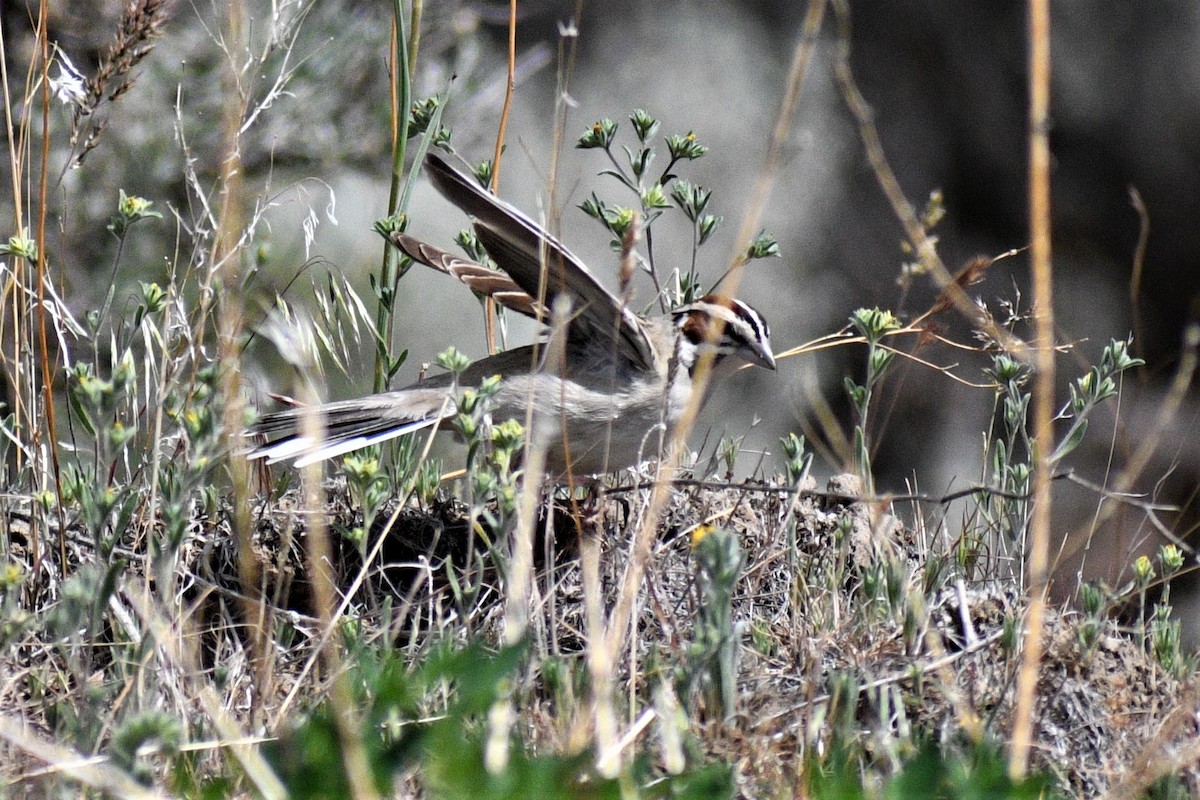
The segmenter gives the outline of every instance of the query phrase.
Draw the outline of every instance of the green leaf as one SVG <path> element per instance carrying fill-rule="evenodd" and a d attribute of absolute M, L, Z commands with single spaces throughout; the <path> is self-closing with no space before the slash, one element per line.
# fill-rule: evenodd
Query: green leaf
<path fill-rule="evenodd" d="M 1079 419 L 1073 426 L 1066 439 L 1057 448 L 1051 458 L 1051 461 L 1056 462 L 1062 459 L 1076 449 L 1082 441 L 1086 433 L 1088 422 L 1086 419 Z"/>

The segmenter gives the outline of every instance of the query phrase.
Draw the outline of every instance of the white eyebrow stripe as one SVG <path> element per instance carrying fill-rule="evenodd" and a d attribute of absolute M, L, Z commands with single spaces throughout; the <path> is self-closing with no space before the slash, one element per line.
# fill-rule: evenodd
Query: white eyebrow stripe
<path fill-rule="evenodd" d="M 711 310 L 714 316 L 720 317 L 728 328 L 736 329 L 739 335 L 749 343 L 765 341 L 768 337 L 764 329 L 762 318 L 751 308 L 738 300 L 734 300 L 735 308 L 718 305 L 713 306 Z"/>
<path fill-rule="evenodd" d="M 737 324 L 739 322 L 745 322 L 741 314 L 723 305 L 719 304 L 705 303 L 702 309 L 713 317 L 719 318 L 727 325 Z"/>
<path fill-rule="evenodd" d="M 745 322 L 752 327 L 758 339 L 763 340 L 769 339 L 769 330 L 765 319 L 753 308 L 738 300 L 733 300 L 741 311 L 740 318 Z"/>

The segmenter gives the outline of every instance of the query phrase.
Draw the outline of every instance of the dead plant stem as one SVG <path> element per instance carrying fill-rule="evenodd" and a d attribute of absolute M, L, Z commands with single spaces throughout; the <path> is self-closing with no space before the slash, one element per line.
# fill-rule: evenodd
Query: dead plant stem
<path fill-rule="evenodd" d="M 1009 769 L 1014 778 L 1023 777 L 1027 771 L 1033 735 L 1038 676 L 1043 647 L 1049 559 L 1052 471 L 1055 363 L 1053 292 L 1051 253 L 1051 216 L 1049 128 L 1051 63 L 1050 42 L 1050 0 L 1029 0 L 1030 75 L 1029 148 L 1029 202 L 1034 308 L 1038 345 L 1035 352 L 1034 420 L 1037 460 L 1034 478 L 1034 500 L 1028 554 L 1028 613 L 1021 668 L 1018 677 Z"/>
<path fill-rule="evenodd" d="M 48 166 L 50 151 L 50 91 L 49 72 L 50 62 L 47 26 L 48 0 L 42 0 L 39 6 L 38 36 L 42 63 L 42 144 L 38 186 L 39 198 L 37 225 L 37 263 L 36 267 L 39 351 L 41 364 L 45 424 L 56 496 L 63 496 L 58 452 L 51 361 L 48 346 L 45 288 L 48 278 L 46 272 L 46 226 L 48 191 Z M 56 503 L 59 522 L 59 548 L 60 568 L 64 577 L 68 572 L 66 541 L 67 526 L 62 503 Z M 32 555 L 36 566 L 40 549 L 35 543 Z M 34 430 L 40 432 L 40 426 L 34 426 Z M 33 536 L 34 543 L 40 537 Z"/>

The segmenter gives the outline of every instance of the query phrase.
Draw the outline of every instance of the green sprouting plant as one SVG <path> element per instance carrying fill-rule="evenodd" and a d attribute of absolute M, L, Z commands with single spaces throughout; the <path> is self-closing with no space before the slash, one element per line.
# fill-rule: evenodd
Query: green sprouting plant
<path fill-rule="evenodd" d="M 1183 568 L 1184 562 L 1183 552 L 1174 544 L 1161 545 L 1158 552 L 1158 558 L 1163 577 L 1163 592 L 1161 598 L 1163 602 L 1169 602 L 1171 589 L 1171 579 Z"/>
<path fill-rule="evenodd" d="M 789 485 L 798 487 L 803 479 L 808 476 L 814 456 L 811 451 L 807 450 L 805 437 L 790 433 L 785 437 L 781 437 L 780 441 L 785 457 L 785 471 Z"/>
<path fill-rule="evenodd" d="M 797 540 L 797 521 L 798 497 L 810 472 L 813 456 L 807 449 L 804 437 L 791 433 L 780 439 L 786 460 L 785 465 L 787 477 L 792 493 L 787 506 L 788 510 L 783 526 L 787 537 L 788 574 L 794 576 L 792 588 L 787 592 L 794 602 L 799 603 L 801 599 L 799 593 L 802 576 L 800 565 L 801 556 Z"/>
<path fill-rule="evenodd" d="M 0 649 L 6 648 L 22 634 L 33 621 L 31 615 L 22 602 L 22 588 L 26 580 L 26 569 L 17 561 L 6 561 L 0 564 Z"/>
<path fill-rule="evenodd" d="M 158 589 L 165 598 L 170 596 L 176 559 L 197 511 L 212 519 L 217 517 L 219 506 L 218 490 L 212 476 L 222 463 L 224 452 L 220 427 L 222 413 L 219 370 L 214 363 L 198 367 L 190 383 L 169 386 L 164 399 L 165 421 L 176 426 L 173 435 L 178 441 L 174 451 L 177 457 L 164 454 L 159 463 L 156 489 L 161 525 L 149 539 L 149 551 Z"/>
<path fill-rule="evenodd" d="M 403 177 L 410 136 L 409 126 L 411 117 L 409 110 L 413 102 L 411 67 L 409 60 L 409 48 L 416 45 L 417 29 L 409 33 L 410 20 L 402 13 L 395 13 L 393 20 L 393 46 L 396 54 L 391 84 L 400 118 L 394 120 L 397 129 L 392 141 L 392 161 L 386 217 L 400 219 L 407 209 L 407 201 L 412 189 L 412 172 L 406 184 Z M 399 281 L 406 270 L 400 254 L 389 244 L 385 243 L 378 277 L 372 274 L 371 281 L 377 300 L 375 324 L 377 346 L 373 386 L 375 392 L 384 391 L 403 359 L 394 359 L 390 353 L 395 319 L 395 302 Z M 435 133 L 439 126 L 435 120 L 443 107 L 438 105 L 431 120 Z"/>
<path fill-rule="evenodd" d="M 473 466 L 479 453 L 485 442 L 484 434 L 485 430 L 487 403 L 496 392 L 499 382 L 497 376 L 481 381 L 479 389 L 465 389 L 457 401 L 457 413 L 452 421 L 453 427 L 468 446 L 467 463 L 468 471 Z M 457 378 L 471 363 L 469 358 L 454 347 L 450 347 L 437 356 L 436 363 Z"/>
<path fill-rule="evenodd" d="M 1149 627 L 1149 634 L 1152 655 L 1167 673 L 1177 677 L 1182 677 L 1189 672 L 1189 664 L 1181 649 L 1181 621 L 1172 616 L 1173 609 L 1171 605 L 1159 602 L 1155 604 Z"/>
<path fill-rule="evenodd" d="M 1087 429 L 1089 415 L 1103 402 L 1117 395 L 1117 380 L 1124 371 L 1143 365 L 1144 361 L 1128 354 L 1128 341 L 1112 340 L 1102 351 L 1100 365 L 1092 367 L 1070 386 L 1071 399 L 1069 405 L 1060 414 L 1060 418 L 1071 419 L 1071 425 L 1053 451 L 1051 461 L 1056 464 L 1073 451 L 1082 441 Z"/>
<path fill-rule="evenodd" d="M 999 491 L 981 494 L 980 509 L 994 530 L 1002 534 L 1004 541 L 1019 541 L 1025 531 L 1030 511 L 1029 493 L 1035 445 L 1030 435 L 1028 415 L 1030 396 L 1027 387 L 1030 375 L 1029 367 L 1006 354 L 998 354 L 985 372 L 995 385 L 995 404 L 1001 424 L 989 442 L 989 484 Z M 1099 366 L 1094 366 L 1070 385 L 1071 401 L 1059 414 L 1059 419 L 1070 419 L 1070 425 L 1057 444 L 1052 444 L 1052 464 L 1057 465 L 1081 443 L 1087 430 L 1089 417 L 1097 406 L 1118 394 L 1117 381 L 1123 372 L 1144 362 L 1129 355 L 1127 341 L 1113 340 L 1103 349 Z"/>
<path fill-rule="evenodd" d="M 1023 530 L 1028 511 L 1028 495 L 1031 473 L 1030 455 L 1032 448 L 1028 432 L 1028 414 L 1030 395 L 1026 389 L 1030 371 L 1026 365 L 1002 353 L 994 356 L 992 367 L 984 372 L 995 382 L 995 404 L 1000 410 L 1001 431 L 991 442 L 991 461 L 992 483 L 1003 493 L 986 497 L 992 525 L 1011 540 Z"/>
<path fill-rule="evenodd" d="M 813 748 L 806 757 L 804 776 L 808 796 L 815 800 L 906 800 L 910 798 L 927 798 L 931 800 L 974 800 L 979 797 L 997 800 L 1052 800 L 1064 796 L 1054 790 L 1050 776 L 1043 772 L 1036 772 L 1021 778 L 1013 778 L 1009 774 L 1005 755 L 998 746 L 988 741 L 973 743 L 942 742 L 930 737 L 921 737 L 907 748 L 895 772 L 880 783 L 864 774 L 862 748 L 851 736 L 836 736 L 825 752 Z"/>
<path fill-rule="evenodd" d="M 135 713 L 123 721 L 114 732 L 108 751 L 114 765 L 124 770 L 140 783 L 151 787 L 154 775 L 151 765 L 146 763 L 144 751 L 154 752 L 164 757 L 175 757 L 183 738 L 182 724 L 179 720 L 160 711 L 147 710 Z"/>
<path fill-rule="evenodd" d="M 130 486 L 118 482 L 115 477 L 124 455 L 136 432 L 136 425 L 129 401 L 137 378 L 131 352 L 127 350 L 118 362 L 110 379 L 99 378 L 91 364 L 78 362 L 70 375 L 69 398 L 75 417 L 94 442 L 91 458 L 66 464 L 62 476 L 62 501 L 67 506 L 76 508 L 102 559 L 106 560 L 126 530 L 141 496 Z"/>
<path fill-rule="evenodd" d="M 424 508 L 429 508 L 435 500 L 440 486 L 440 478 L 442 471 L 442 464 L 439 460 L 431 459 L 420 464 L 414 479 L 414 495 Z"/>
<path fill-rule="evenodd" d="M 1138 597 L 1139 611 L 1139 638 L 1145 647 L 1146 635 L 1145 631 L 1147 590 L 1155 576 L 1153 565 L 1149 557 L 1143 555 L 1136 558 L 1133 565 L 1134 587 Z"/>
<path fill-rule="evenodd" d="M 392 492 L 392 485 L 387 472 L 383 468 L 376 452 L 369 450 L 362 453 L 349 454 L 342 460 L 341 473 L 346 476 L 348 489 L 353 503 L 361 509 L 362 523 L 346 532 L 347 537 L 358 546 L 360 553 L 365 556 L 370 532 L 378 512 Z"/>
<path fill-rule="evenodd" d="M 1079 589 L 1079 603 L 1083 618 L 1077 630 L 1077 641 L 1084 656 L 1089 658 L 1094 654 L 1099 643 L 1107 610 L 1108 599 L 1102 586 L 1091 581 L 1081 585 Z"/>
<path fill-rule="evenodd" d="M 469 609 L 479 596 L 479 582 L 470 573 L 483 567 L 475 547 L 477 536 L 484 541 L 488 552 L 503 572 L 502 552 L 488 532 L 505 531 L 516 513 L 518 495 L 517 484 L 520 473 L 518 463 L 524 440 L 524 428 L 517 420 L 506 420 L 497 424 L 491 422 L 489 412 L 490 403 L 499 387 L 500 375 L 483 379 L 477 388 L 463 390 L 456 403 L 457 411 L 450 423 L 467 445 L 466 493 L 468 526 L 473 535 L 468 539 L 465 573 L 460 577 L 451 563 L 445 565 L 453 596 L 466 620 L 472 618 Z M 457 376 L 470 364 L 469 359 L 453 347 L 438 356 L 438 364 Z"/>
<path fill-rule="evenodd" d="M 725 720 L 730 718 L 736 713 L 736 666 L 740 635 L 735 626 L 733 615 L 733 594 L 744 563 L 744 556 L 735 531 L 726 528 L 706 525 L 696 529 L 692 536 L 692 552 L 695 562 L 696 615 L 694 639 L 688 651 L 690 684 L 701 688 L 707 698 L 710 710 L 720 709 Z"/>
<path fill-rule="evenodd" d="M 722 217 L 707 212 L 713 191 L 678 178 L 674 170 L 683 162 L 701 159 L 709 150 L 699 142 L 694 132 L 664 137 L 669 161 L 660 173 L 651 170 L 658 153 L 652 142 L 660 127 L 659 121 L 644 110 L 637 109 L 628 117 L 637 143 L 632 146 L 621 145 L 622 157 L 615 150 L 619 124 L 609 119 L 599 120 L 581 134 L 576 143 L 577 149 L 602 149 L 611 165 L 599 173 L 611 177 L 637 198 L 636 209 L 606 202 L 593 193 L 578 207 L 598 221 L 615 237 L 612 243 L 614 249 L 621 251 L 633 225 L 636 211 L 645 241 L 645 268 L 652 278 L 663 310 L 691 302 L 705 294 L 696 263 L 698 253 L 721 224 Z M 669 286 L 663 287 L 653 245 L 653 224 L 672 207 L 678 209 L 688 220 L 692 229 L 692 244 L 689 264 L 685 271 L 677 265 L 671 268 Z M 742 262 L 780 255 L 775 237 L 762 230 L 741 258 Z"/>
<path fill-rule="evenodd" d="M 162 213 L 152 209 L 152 202 L 142 197 L 127 195 L 122 188 L 119 192 L 118 212 L 110 219 L 107 229 L 117 238 L 118 245 L 113 261 L 108 290 L 103 304 L 97 315 L 98 320 L 108 320 L 112 302 L 116 289 L 116 278 L 129 229 L 139 221 L 147 219 L 162 219 Z"/>
<path fill-rule="evenodd" d="M 432 145 L 450 150 L 451 131 L 441 125 L 441 119 L 449 98 L 449 92 L 434 97 L 414 101 L 411 96 L 412 86 L 408 54 L 410 45 L 415 49 L 419 40 L 419 30 L 413 30 L 410 43 L 407 21 L 402 13 L 396 13 L 394 46 L 397 57 L 393 74 L 393 87 L 401 114 L 396 123 L 398 129 L 393 139 L 392 167 L 386 216 L 375 223 L 375 229 L 386 241 L 391 233 L 403 231 L 407 223 L 407 210 L 425 154 Z M 380 272 L 369 277 L 377 302 L 374 326 L 376 348 L 374 391 L 380 392 L 385 390 L 406 358 L 408 352 L 392 355 L 392 340 L 395 318 L 395 304 L 400 280 L 413 263 L 390 244 L 385 244 Z M 411 167 L 405 177 L 404 172 L 410 140 L 417 137 Z M 419 13 L 415 22 L 419 29 Z"/>
<path fill-rule="evenodd" d="M 900 323 L 891 313 L 877 309 L 858 309 L 850 317 L 851 324 L 865 340 L 868 346 L 866 380 L 860 385 L 848 376 L 845 380 L 845 386 L 855 412 L 854 447 L 855 472 L 862 478 L 865 493 L 869 496 L 874 495 L 875 489 L 870 456 L 871 449 L 868 428 L 869 415 L 873 393 L 881 381 L 896 355 L 895 351 L 882 345 L 884 338 L 900 328 Z"/>
<path fill-rule="evenodd" d="M 441 113 L 445 105 L 445 99 L 439 95 L 415 101 L 410 108 L 409 132 L 410 136 L 423 135 L 436 125 L 436 130 L 432 142 L 432 146 L 449 149 L 452 131 L 440 124 Z"/>
<path fill-rule="evenodd" d="M 73 329 L 76 336 L 90 338 L 95 361 L 76 361 L 67 373 L 67 401 L 75 447 L 73 458 L 65 461 L 61 474 L 62 505 L 76 510 L 105 561 L 126 531 L 143 496 L 133 486 L 146 446 L 156 441 L 144 425 L 146 408 L 160 408 L 159 388 L 149 377 L 165 367 L 157 361 L 156 351 L 169 349 L 162 340 L 166 314 L 170 313 L 168 291 L 155 282 L 141 282 L 129 314 L 114 321 L 108 315 L 116 289 L 115 275 L 130 229 L 141 220 L 161 218 L 149 200 L 120 192 L 117 211 L 107 226 L 119 242 L 103 309 L 87 314 L 87 329 Z M 107 369 L 101 367 L 102 351 L 110 354 Z M 107 334 L 100 330 L 107 323 Z"/>
<path fill-rule="evenodd" d="M 740 453 L 744 438 L 725 435 L 719 439 L 714 456 L 725 466 L 725 480 L 733 480 L 737 459 Z"/>
<path fill-rule="evenodd" d="M 36 241 L 28 236 L 28 231 L 23 229 L 20 233 L 12 236 L 4 243 L 0 243 L 0 255 L 10 256 L 24 260 L 31 264 L 35 264 L 38 260 L 38 250 Z"/>
<path fill-rule="evenodd" d="M 1150 652 L 1167 672 L 1180 678 L 1193 673 L 1200 663 L 1200 659 L 1194 654 L 1185 654 L 1181 646 L 1182 621 L 1173 617 L 1173 608 L 1170 602 L 1170 580 L 1183 568 L 1183 555 L 1177 546 L 1169 544 L 1159 548 L 1158 559 L 1162 574 L 1163 589 L 1159 600 L 1155 603 L 1149 626 L 1148 637 L 1145 625 L 1145 591 L 1154 576 L 1154 570 L 1149 558 L 1143 555 L 1136 559 L 1134 565 L 1134 584 L 1139 594 L 1140 614 L 1140 631 L 1144 643 L 1148 640 Z"/>

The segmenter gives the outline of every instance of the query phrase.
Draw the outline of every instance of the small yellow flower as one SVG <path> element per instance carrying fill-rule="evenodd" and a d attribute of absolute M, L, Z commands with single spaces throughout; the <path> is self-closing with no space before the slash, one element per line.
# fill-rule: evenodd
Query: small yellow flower
<path fill-rule="evenodd" d="M 708 524 L 703 524 L 694 529 L 691 535 L 690 544 L 693 549 L 699 547 L 701 543 L 711 532 L 715 530 L 715 526 Z"/>
<path fill-rule="evenodd" d="M 23 571 L 21 566 L 15 562 L 9 562 L 0 569 L 0 587 L 7 589 L 14 588 L 20 585 L 23 577 Z"/>
<path fill-rule="evenodd" d="M 120 199 L 121 213 L 127 217 L 137 217 L 142 216 L 145 212 L 150 210 L 151 201 L 142 197 L 138 197 L 137 194 L 128 194 Z"/>

